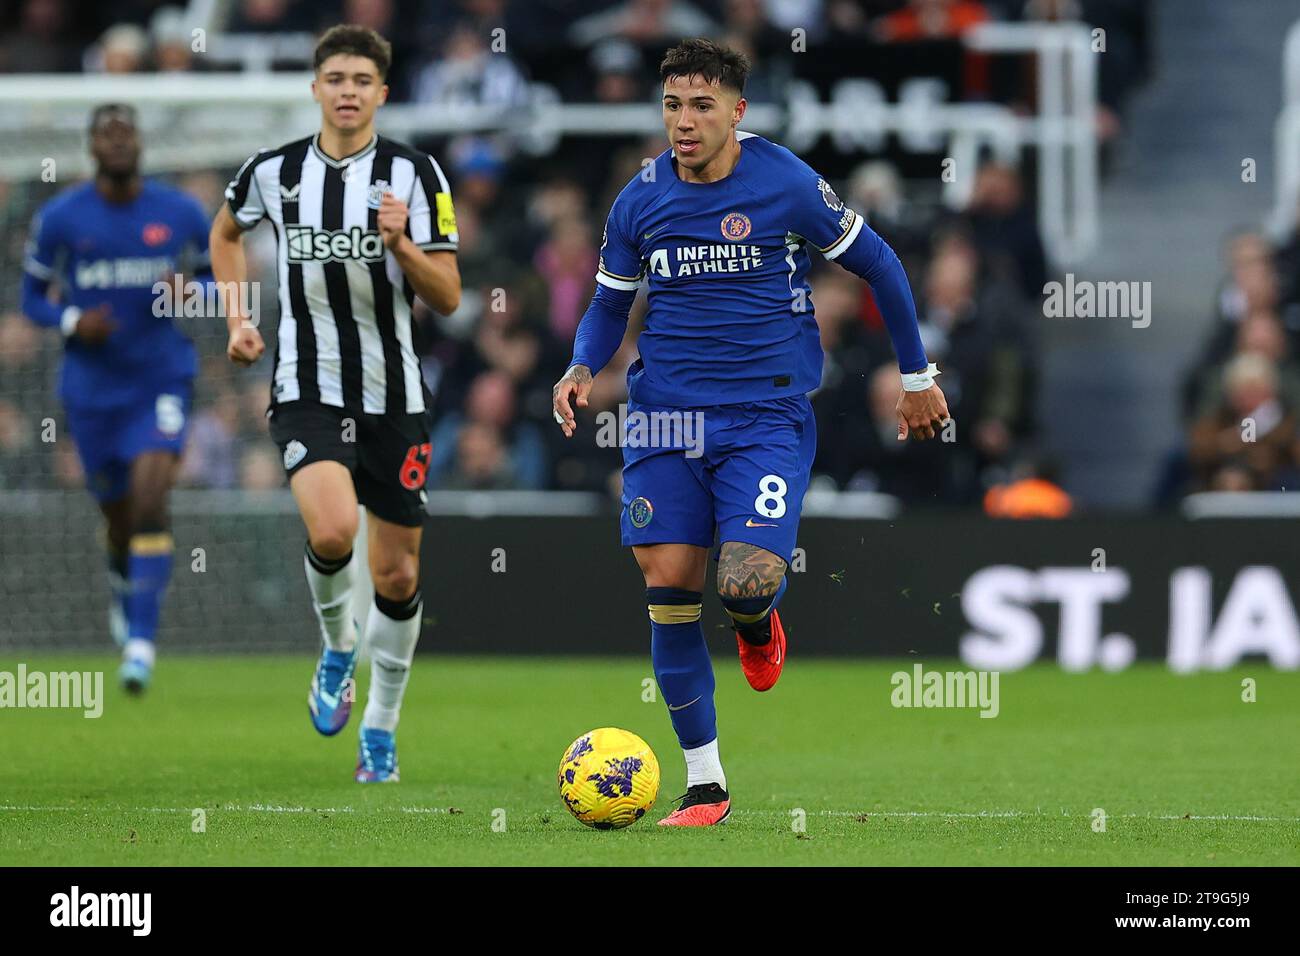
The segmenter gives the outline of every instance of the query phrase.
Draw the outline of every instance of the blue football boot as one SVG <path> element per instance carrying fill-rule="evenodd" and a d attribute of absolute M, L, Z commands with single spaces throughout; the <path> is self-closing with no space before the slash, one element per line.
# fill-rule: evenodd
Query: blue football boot
<path fill-rule="evenodd" d="M 355 646 L 351 652 L 344 652 L 324 648 L 313 677 L 308 699 L 311 721 L 316 730 L 324 736 L 336 735 L 347 724 L 355 694 L 355 682 L 353 678 L 359 650 Z"/>
<path fill-rule="evenodd" d="M 391 732 L 374 728 L 368 728 L 363 725 L 361 731 L 358 763 L 354 778 L 357 782 L 366 783 L 398 782 L 400 778 L 395 746 L 395 735 Z"/>
<path fill-rule="evenodd" d="M 119 679 L 123 688 L 129 693 L 135 695 L 142 694 L 150 684 L 152 673 L 152 665 L 144 659 L 136 657 L 125 657 L 119 671 Z"/>

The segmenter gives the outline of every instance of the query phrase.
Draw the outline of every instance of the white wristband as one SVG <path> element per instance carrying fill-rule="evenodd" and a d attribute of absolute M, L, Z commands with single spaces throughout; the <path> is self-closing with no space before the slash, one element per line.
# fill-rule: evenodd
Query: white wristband
<path fill-rule="evenodd" d="M 929 363 L 928 367 L 923 371 L 901 374 L 903 391 L 916 392 L 927 390 L 935 384 L 934 376 L 941 374 L 935 363 Z"/>
<path fill-rule="evenodd" d="M 74 306 L 68 306 L 63 312 L 61 317 L 60 326 L 62 333 L 65 337 L 71 337 L 74 333 L 82 313 L 80 309 Z"/>

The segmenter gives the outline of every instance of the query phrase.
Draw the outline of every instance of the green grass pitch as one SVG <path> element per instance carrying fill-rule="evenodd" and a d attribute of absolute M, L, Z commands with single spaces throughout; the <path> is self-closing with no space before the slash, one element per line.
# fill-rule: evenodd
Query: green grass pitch
<path fill-rule="evenodd" d="M 339 737 L 320 739 L 309 726 L 305 704 L 311 657 L 161 657 L 154 688 L 143 699 L 128 699 L 114 684 L 114 660 L 107 656 L 25 656 L 28 670 L 104 669 L 107 699 L 101 719 L 58 710 L 0 710 L 0 864 L 105 865 L 637 864 L 1200 865 L 1300 865 L 1300 673 L 1281 673 L 1261 664 L 1223 673 L 1180 676 L 1146 663 L 1117 674 L 1066 674 L 1050 664 L 1001 675 L 999 717 L 982 720 L 975 710 L 895 709 L 889 675 L 915 662 L 792 660 L 778 688 L 760 696 L 747 688 L 733 657 L 716 650 L 721 747 L 735 808 L 731 822 L 710 830 L 669 830 L 654 825 L 684 788 L 684 768 L 662 701 L 642 701 L 649 661 L 418 657 L 398 737 L 402 783 L 367 787 L 351 782 L 359 709 Z M 647 738 L 664 768 L 659 802 L 647 819 L 622 832 L 593 832 L 570 818 L 556 794 L 555 771 L 564 749 L 579 733 L 603 725 L 623 726 Z M 1257 681 L 1257 702 L 1242 702 L 1244 677 Z M 1094 808 L 1106 813 L 1104 833 L 1094 829 Z M 15 671 L 18 657 L 0 657 L 0 670 Z M 195 832 L 197 808 L 205 813 L 203 832 Z M 927 660 L 926 669 L 960 665 Z"/>

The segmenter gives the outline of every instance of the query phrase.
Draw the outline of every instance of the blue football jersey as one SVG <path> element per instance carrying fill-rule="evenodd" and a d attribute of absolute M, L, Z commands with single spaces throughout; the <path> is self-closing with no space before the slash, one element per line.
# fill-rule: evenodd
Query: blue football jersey
<path fill-rule="evenodd" d="M 159 387 L 193 378 L 197 370 L 195 347 L 167 315 L 155 315 L 155 284 L 183 271 L 187 279 L 210 274 L 208 259 L 209 218 L 194 197 L 164 184 L 146 179 L 139 195 L 125 205 L 107 202 L 90 181 L 69 189 L 44 204 L 33 223 L 25 259 L 25 312 L 39 323 L 57 327 L 63 310 L 72 305 L 83 310 L 107 303 L 117 328 L 99 347 L 89 347 L 72 336 L 67 340 L 59 390 L 66 406 L 121 406 L 157 393 Z M 57 306 L 46 300 L 48 286 L 57 280 L 61 295 Z"/>
<path fill-rule="evenodd" d="M 807 276 L 811 264 L 809 245 L 834 260 L 864 234 L 881 242 L 837 196 L 825 180 L 789 150 L 754 134 L 738 132 L 741 155 L 731 175 L 712 183 L 685 182 L 679 178 L 668 149 L 622 190 L 612 207 L 606 224 L 597 281 L 610 288 L 629 291 L 647 283 L 649 310 L 638 343 L 640 358 L 629 371 L 630 394 L 639 402 L 681 407 L 744 403 L 806 394 L 820 385 L 823 357 Z"/>

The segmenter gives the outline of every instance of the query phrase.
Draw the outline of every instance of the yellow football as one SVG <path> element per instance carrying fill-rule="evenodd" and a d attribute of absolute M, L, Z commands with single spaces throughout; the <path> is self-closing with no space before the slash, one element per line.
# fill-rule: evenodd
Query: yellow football
<path fill-rule="evenodd" d="M 600 728 L 582 735 L 566 750 L 557 774 L 560 795 L 569 811 L 583 824 L 598 829 L 618 829 L 631 825 L 647 813 L 653 806 L 657 797 L 660 779 L 660 770 L 657 759 L 648 744 L 637 735 L 618 728 Z"/>

